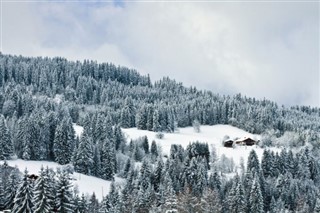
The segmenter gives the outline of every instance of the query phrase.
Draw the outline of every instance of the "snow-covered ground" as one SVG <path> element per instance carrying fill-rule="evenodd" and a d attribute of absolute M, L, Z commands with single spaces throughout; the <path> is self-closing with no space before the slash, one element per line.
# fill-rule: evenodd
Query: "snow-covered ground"
<path fill-rule="evenodd" d="M 78 125 L 74 123 L 73 126 L 75 133 L 76 137 L 79 137 L 79 139 L 83 131 L 83 127 Z"/>
<path fill-rule="evenodd" d="M 229 135 L 230 139 L 248 137 L 258 140 L 260 139 L 260 135 L 255 135 L 247 132 L 238 128 L 228 125 L 215 125 L 211 126 L 200 126 L 200 132 L 196 133 L 192 127 L 180 128 L 179 132 L 171 133 L 164 133 L 164 139 L 157 139 L 154 132 L 149 131 L 145 130 L 139 130 L 136 128 L 122 129 L 129 141 L 131 139 L 136 139 L 143 136 L 147 136 L 150 143 L 154 139 L 162 148 L 163 154 L 169 154 L 170 152 L 171 144 L 181 144 L 185 149 L 189 143 L 197 141 L 201 142 L 205 142 L 209 144 L 210 150 L 212 145 L 215 147 L 218 156 L 224 155 L 229 158 L 233 158 L 236 165 L 239 165 L 241 157 L 243 158 L 245 163 L 249 154 L 252 149 L 255 149 L 260 161 L 263 153 L 263 149 L 257 146 L 237 146 L 234 148 L 227 148 L 222 145 L 222 140 L 225 135 Z M 277 148 L 270 148 L 276 151 L 280 150 Z"/>
<path fill-rule="evenodd" d="M 233 159 L 236 165 L 240 165 L 240 162 L 242 157 L 246 166 L 247 157 L 253 148 L 256 152 L 260 161 L 263 153 L 263 149 L 257 146 L 235 146 L 235 148 L 227 148 L 222 145 L 222 141 L 225 135 L 230 136 L 230 139 L 241 138 L 249 137 L 256 140 L 260 140 L 261 136 L 259 135 L 252 134 L 236 127 L 228 125 L 215 125 L 211 126 L 207 125 L 201 125 L 199 134 L 195 132 L 193 127 L 179 128 L 178 132 L 172 133 L 164 133 L 164 138 L 160 139 L 156 138 L 156 133 L 151 131 L 143 130 L 139 130 L 135 128 L 122 129 L 128 141 L 131 139 L 136 139 L 140 137 L 147 136 L 150 144 L 154 139 L 160 147 L 161 145 L 162 153 L 168 155 L 172 144 L 179 144 L 186 148 L 189 143 L 197 141 L 202 142 L 208 143 L 211 151 L 211 147 L 214 146 L 218 156 L 224 155 L 229 158 Z M 81 126 L 74 124 L 73 126 L 75 130 L 77 136 L 81 137 L 80 136 L 83 130 Z M 268 148 L 276 152 L 280 152 L 280 148 L 272 147 L 274 148 Z"/>
<path fill-rule="evenodd" d="M 238 128 L 227 125 L 216 125 L 212 126 L 201 126 L 201 131 L 197 134 L 192 127 L 180 128 L 179 132 L 171 133 L 164 133 L 164 139 L 157 139 L 154 132 L 143 130 L 139 130 L 136 128 L 122 129 L 128 140 L 132 139 L 136 139 L 143 136 L 147 136 L 150 142 L 154 140 L 161 146 L 163 154 L 170 154 L 170 149 L 172 144 L 181 144 L 185 149 L 190 142 L 198 141 L 201 142 L 207 142 L 210 147 L 214 146 L 219 157 L 224 154 L 227 158 L 233 158 L 236 165 L 239 165 L 241 157 L 243 158 L 245 163 L 250 152 L 253 148 L 255 150 L 260 160 L 261 160 L 263 149 L 256 146 L 237 146 L 234 148 L 227 148 L 222 146 L 222 140 L 225 135 L 228 135 L 231 139 L 239 137 L 238 138 L 248 137 L 259 140 L 261 136 L 251 134 Z M 107 181 L 102 179 L 78 173 L 75 172 L 72 176 L 74 180 L 73 184 L 78 187 L 79 192 L 91 195 L 94 191 L 99 200 L 109 192 L 111 181 Z M 57 163 L 45 161 L 27 161 L 19 159 L 14 160 L 9 160 L 8 163 L 11 166 L 17 166 L 22 173 L 27 168 L 30 174 L 37 174 L 40 170 L 41 166 L 47 167 L 55 169 L 62 166 Z M 73 125 L 76 136 L 80 137 L 83 131 L 83 127 L 75 124 Z M 115 177 L 115 181 L 120 184 L 124 183 L 125 179 Z M 275 151 L 279 151 L 279 148 L 270 148 Z M 4 162 L 0 161 L 1 165 Z"/>
<path fill-rule="evenodd" d="M 102 179 L 90 176 L 75 172 L 74 174 L 73 172 L 72 178 L 74 179 L 73 184 L 78 188 L 80 195 L 83 193 L 85 194 L 92 195 L 93 192 L 95 192 L 96 196 L 99 201 L 101 201 L 103 196 L 104 196 L 109 192 L 111 181 L 107 181 Z M 24 172 L 25 168 L 27 168 L 29 172 L 29 174 L 38 174 L 42 166 L 46 168 L 47 167 L 55 169 L 62 166 L 58 164 L 59 163 L 44 161 L 27 161 L 19 159 L 16 160 L 11 160 L 7 161 L 10 166 L 17 166 L 21 172 Z M 116 177 L 115 180 L 116 183 L 122 184 L 125 180 L 120 178 Z M 0 161 L 1 164 L 3 164 L 3 161 Z"/>

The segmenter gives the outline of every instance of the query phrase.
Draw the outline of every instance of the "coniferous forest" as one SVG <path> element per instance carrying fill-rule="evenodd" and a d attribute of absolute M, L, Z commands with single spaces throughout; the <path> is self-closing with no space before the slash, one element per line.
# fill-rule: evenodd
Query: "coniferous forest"
<path fill-rule="evenodd" d="M 107 63 L 98 63 L 94 61 L 69 61 L 63 58 L 35 58 L 0 54 L 0 158 L 3 162 L 0 167 L 0 210 L 10 210 L 15 213 L 43 213 L 47 212 L 76 213 L 80 212 L 107 213 L 164 213 L 199 213 L 220 212 L 229 213 L 290 212 L 313 213 L 320 212 L 320 109 L 307 106 L 298 106 L 286 107 L 265 99 L 259 100 L 240 94 L 228 96 L 185 86 L 168 77 L 152 82 L 149 75 L 143 76 L 135 70 Z M 205 141 L 193 141 L 185 149 L 180 145 L 172 145 L 169 156 L 163 156 L 161 148 L 145 136 L 128 142 L 121 129 L 135 127 L 139 129 L 157 132 L 160 138 L 162 133 L 172 133 L 183 127 L 191 126 L 195 124 L 203 125 L 228 124 L 261 136 L 260 146 L 265 149 L 261 160 L 254 150 L 250 152 L 246 165 L 242 162 L 238 170 L 228 159 L 218 159 L 217 155 Z M 74 171 L 112 181 L 110 192 L 105 194 L 104 200 L 98 200 L 94 194 L 89 196 L 77 193 L 73 188 L 70 174 Z M 42 168 L 34 179 L 27 170 L 21 171 L 9 166 L 5 160 L 15 159 L 52 161 L 68 166 L 57 170 Z M 84 130 L 80 138 L 75 136 L 74 124 L 82 126 Z M 117 176 L 126 180 L 123 185 L 116 184 L 113 179 Z M 282 147 L 282 152 L 273 152 L 266 148 L 274 146 Z"/>

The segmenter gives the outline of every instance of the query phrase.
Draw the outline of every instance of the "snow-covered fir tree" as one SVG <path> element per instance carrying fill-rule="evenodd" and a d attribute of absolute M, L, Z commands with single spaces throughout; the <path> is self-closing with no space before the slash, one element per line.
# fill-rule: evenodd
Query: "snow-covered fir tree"
<path fill-rule="evenodd" d="M 34 211 L 32 211 L 33 205 L 32 199 L 33 197 L 33 187 L 32 189 L 33 184 L 30 182 L 33 181 L 29 179 L 28 175 L 28 171 L 27 168 L 24 172 L 24 175 L 16 194 L 14 201 L 14 205 L 12 211 L 16 213 L 30 213 Z"/>

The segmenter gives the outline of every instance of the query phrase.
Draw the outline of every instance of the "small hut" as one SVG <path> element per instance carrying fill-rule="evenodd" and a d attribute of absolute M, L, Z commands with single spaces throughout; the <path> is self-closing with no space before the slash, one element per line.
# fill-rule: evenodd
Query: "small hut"
<path fill-rule="evenodd" d="M 238 139 L 234 142 L 238 145 L 242 145 L 251 146 L 256 144 L 257 142 L 251 138 L 249 137 L 246 137 Z"/>
<path fill-rule="evenodd" d="M 234 142 L 234 141 L 230 139 L 226 139 L 228 140 L 224 140 L 223 143 L 224 147 L 231 147 L 232 149 Z"/>

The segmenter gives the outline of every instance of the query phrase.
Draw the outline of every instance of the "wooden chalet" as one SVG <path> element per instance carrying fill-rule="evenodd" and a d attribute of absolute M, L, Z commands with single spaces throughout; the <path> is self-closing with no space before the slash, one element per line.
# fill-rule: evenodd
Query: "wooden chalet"
<path fill-rule="evenodd" d="M 224 147 L 228 147 L 232 148 L 234 143 L 234 141 L 230 139 L 228 139 L 224 141 L 223 142 Z"/>
<path fill-rule="evenodd" d="M 242 145 L 251 146 L 256 144 L 258 142 L 249 137 L 245 137 L 245 138 L 238 139 L 234 142 L 238 145 Z"/>

